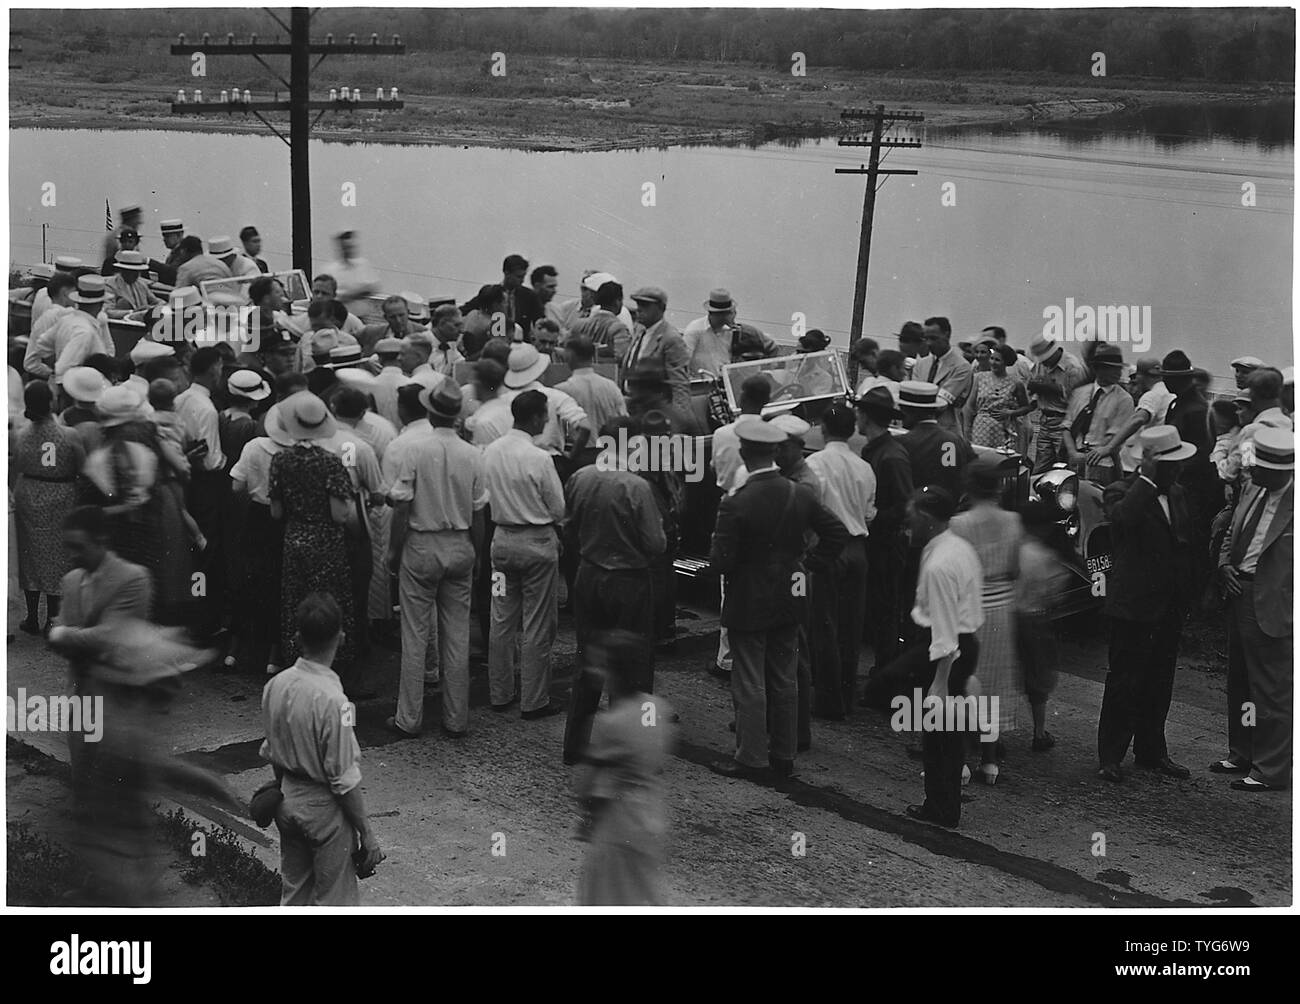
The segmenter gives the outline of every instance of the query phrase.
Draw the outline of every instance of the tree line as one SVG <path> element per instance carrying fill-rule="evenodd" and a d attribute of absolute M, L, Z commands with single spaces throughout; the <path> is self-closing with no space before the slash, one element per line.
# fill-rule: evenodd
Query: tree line
<path fill-rule="evenodd" d="M 334 8 L 322 10 L 313 20 L 313 36 L 333 32 L 338 38 L 400 35 L 412 51 L 461 49 L 579 58 L 616 58 L 665 61 L 749 62 L 789 68 L 795 51 L 804 53 L 806 65 L 884 72 L 1048 72 L 1089 76 L 1094 52 L 1105 53 L 1107 76 L 1246 82 L 1294 80 L 1295 12 L 1284 8 L 1049 10 L 587 9 L 506 8 L 490 9 Z M 113 40 L 186 34 L 194 41 L 207 31 L 220 42 L 229 31 L 245 39 L 251 32 L 266 40 L 284 33 L 268 15 L 255 9 L 196 9 L 11 11 L 11 30 L 30 36 L 63 35 L 70 44 L 98 50 Z"/>

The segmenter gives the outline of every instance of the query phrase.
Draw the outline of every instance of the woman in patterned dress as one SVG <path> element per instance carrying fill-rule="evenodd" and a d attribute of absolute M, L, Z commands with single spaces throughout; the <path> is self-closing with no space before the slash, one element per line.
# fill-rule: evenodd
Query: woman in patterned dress
<path fill-rule="evenodd" d="M 53 393 L 48 383 L 36 380 L 23 389 L 24 415 L 29 423 L 17 437 L 11 457 L 11 477 L 16 477 L 13 491 L 20 585 L 24 593 L 28 614 L 18 627 L 29 635 L 48 633 L 50 621 L 58 615 L 61 596 L 61 578 L 72 567 L 63 545 L 63 521 L 76 505 L 76 478 L 85 460 L 79 435 L 59 423 L 52 412 Z M 46 594 L 46 620 L 42 628 L 37 617 L 41 592 Z"/>
<path fill-rule="evenodd" d="M 336 424 L 321 398 L 304 390 L 291 396 L 279 404 L 279 423 L 294 446 L 280 450 L 271 460 L 268 491 L 272 517 L 285 523 L 281 587 L 281 665 L 290 666 L 301 654 L 294 628 L 297 607 L 310 592 L 327 592 L 335 598 L 342 612 L 344 634 L 333 666 L 345 672 L 355 655 L 352 588 L 344 526 L 355 514 L 351 482 L 341 460 L 319 443 L 335 434 Z"/>
<path fill-rule="evenodd" d="M 952 517 L 950 529 L 973 546 L 980 560 L 983 572 L 983 624 L 976 633 L 979 646 L 978 674 L 983 698 L 998 697 L 998 741 L 981 741 L 980 781 L 995 785 L 999 774 L 999 750 L 1003 734 L 1016 730 L 1020 697 L 1024 690 L 1016 639 L 1016 593 L 1023 529 L 1020 516 L 999 507 L 1003 478 L 1012 474 L 1011 465 L 1004 457 L 979 457 L 967 466 L 968 490 L 972 502 L 970 510 Z"/>
<path fill-rule="evenodd" d="M 968 407 L 972 416 L 970 440 L 973 445 L 1000 448 L 1017 444 L 1018 431 L 1015 419 L 1027 413 L 1030 407 L 1024 384 L 1008 372 L 1008 367 L 1015 364 L 1015 351 L 1007 346 L 996 346 L 990 350 L 990 370 L 974 373 L 974 384 Z"/>

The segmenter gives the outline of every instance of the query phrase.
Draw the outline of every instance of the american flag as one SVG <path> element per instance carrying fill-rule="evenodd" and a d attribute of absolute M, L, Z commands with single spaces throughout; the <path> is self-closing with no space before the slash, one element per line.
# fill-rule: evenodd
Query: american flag
<path fill-rule="evenodd" d="M 105 207 L 105 220 L 106 230 L 110 232 L 114 230 L 113 220 L 108 200 L 106 198 Z"/>

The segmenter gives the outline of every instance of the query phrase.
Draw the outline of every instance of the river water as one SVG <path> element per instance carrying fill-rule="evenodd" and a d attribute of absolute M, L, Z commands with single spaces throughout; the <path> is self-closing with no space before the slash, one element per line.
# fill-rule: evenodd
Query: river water
<path fill-rule="evenodd" d="M 1056 129 L 931 131 L 921 149 L 893 149 L 883 166 L 921 172 L 884 181 L 878 197 L 864 332 L 891 346 L 901 320 L 946 314 L 960 339 L 997 323 L 1023 348 L 1055 309 L 1123 306 L 1151 319 L 1123 345 L 1127 358 L 1181 348 L 1214 374 L 1228 374 L 1228 360 L 1247 352 L 1283 366 L 1291 363 L 1294 148 L 1289 128 L 1217 128 L 1213 120 L 1128 118 Z M 862 163 L 866 152 L 827 141 L 753 148 L 686 148 L 598 153 L 536 153 L 478 148 L 315 143 L 312 150 L 314 244 L 318 268 L 331 257 L 330 233 L 358 229 L 365 254 L 393 290 L 466 297 L 498 277 L 501 258 L 512 251 L 559 268 L 562 296 L 574 296 L 582 268 L 610 270 L 627 286 L 662 285 L 679 328 L 698 314 L 711 286 L 727 286 L 740 302 L 740 317 L 787 341 L 795 313 L 847 345 L 864 178 L 833 171 Z M 16 263 L 39 261 L 43 222 L 49 251 L 96 257 L 105 211 L 134 200 L 147 206 L 146 252 L 159 253 L 158 221 L 182 215 L 189 231 L 205 237 L 257 224 L 273 267 L 290 266 L 288 151 L 275 137 L 165 132 L 13 130 L 10 134 L 10 247 Z"/>

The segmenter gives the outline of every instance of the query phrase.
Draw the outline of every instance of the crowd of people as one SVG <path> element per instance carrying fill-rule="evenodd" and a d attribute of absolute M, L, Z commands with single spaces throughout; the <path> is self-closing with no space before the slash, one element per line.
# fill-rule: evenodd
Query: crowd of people
<path fill-rule="evenodd" d="M 373 646 L 401 648 L 397 703 L 385 726 L 400 738 L 423 733 L 426 695 L 439 695 L 441 735 L 459 741 L 471 731 L 470 665 L 485 667 L 491 712 L 532 722 L 568 712 L 561 756 L 576 767 L 592 850 L 582 876 L 583 902 L 657 902 L 663 813 L 660 771 L 676 716 L 654 693 L 656 652 L 675 637 L 675 561 L 687 519 L 685 471 L 636 469 L 635 443 L 711 432 L 711 478 L 719 498 L 705 575 L 718 577 L 722 599 L 719 649 L 707 668 L 732 688 L 737 777 L 788 778 L 813 740 L 812 719 L 838 720 L 918 687 L 931 696 L 998 696 L 997 742 L 982 742 L 973 773 L 970 733 L 924 732 L 925 801 L 907 811 L 942 826 L 957 826 L 964 780 L 996 784 L 1027 703 L 1035 752 L 1053 747 L 1045 709 L 1057 675 L 1047 606 L 1061 573 L 1046 542 L 1055 515 L 1035 500 L 1016 513 L 999 504 L 1021 454 L 1036 473 L 1063 462 L 1102 487 L 1115 542 L 1104 604 L 1111 623 L 1110 666 L 1098 730 L 1099 775 L 1118 783 L 1130 741 L 1138 766 L 1185 778 L 1163 739 L 1183 621 L 1229 604 L 1229 755 L 1209 769 L 1243 775 L 1233 787 L 1265 791 L 1290 785 L 1292 384 L 1289 374 L 1248 356 L 1235 360 L 1237 394 L 1212 400 L 1184 351 L 1131 362 L 1114 343 L 1086 343 L 1080 355 L 1041 337 L 1017 353 L 1000 327 L 956 344 L 946 317 L 901 326 L 897 351 L 866 337 L 854 345 L 855 392 L 839 399 L 773 406 L 773 381 L 758 373 L 742 382 L 736 415 L 721 415 L 693 379 L 781 351 L 769 334 L 739 321 L 731 292 L 714 288 L 683 333 L 666 320 L 667 292 L 645 285 L 627 297 L 615 276 L 592 269 L 573 301 L 560 300 L 556 268 L 506 256 L 501 277 L 464 304 L 407 293 L 385 297 L 352 232 L 338 235 L 338 259 L 311 278 L 311 303 L 299 314 L 263 261 L 256 229 L 204 242 L 165 222 L 166 261 L 145 257 L 133 215 L 109 242 L 102 270 L 63 260 L 41 273 L 29 335 L 9 347 L 11 479 L 26 634 L 48 635 L 69 624 L 64 599 L 75 560 L 65 529 L 94 530 L 115 560 L 147 573 L 149 620 L 183 627 L 230 672 L 272 676 L 263 697 L 267 757 L 276 770 L 286 903 L 355 903 L 357 880 L 384 857 L 359 797 L 359 750 L 341 708 L 375 696 Z M 119 357 L 107 321 L 193 305 L 205 279 L 243 277 L 258 337 L 250 343 L 141 339 Z M 551 700 L 552 654 L 561 609 L 573 613 L 578 665 L 567 708 Z M 795 351 L 821 352 L 831 340 L 810 330 Z M 864 639 L 875 657 L 864 685 L 858 677 Z M 1245 727 L 1233 703 L 1249 703 L 1258 719 Z M 176 286 L 138 289 L 147 271 Z"/>

